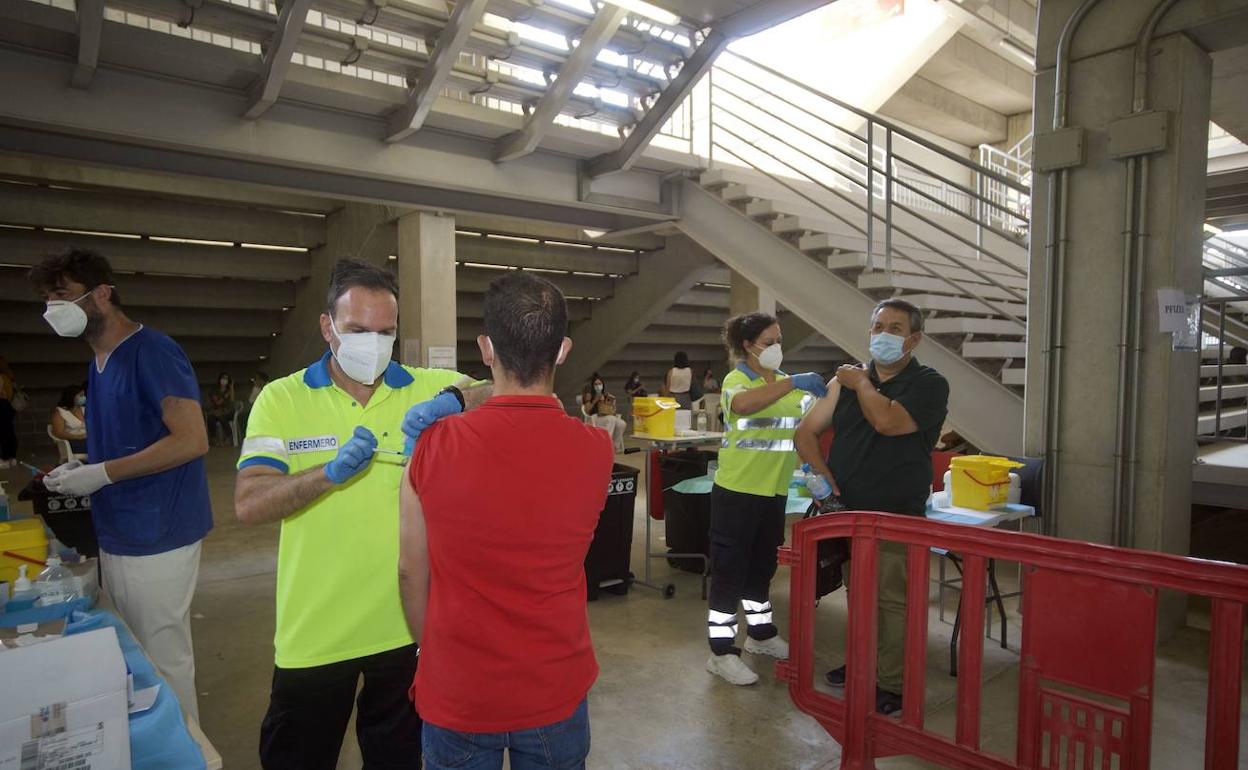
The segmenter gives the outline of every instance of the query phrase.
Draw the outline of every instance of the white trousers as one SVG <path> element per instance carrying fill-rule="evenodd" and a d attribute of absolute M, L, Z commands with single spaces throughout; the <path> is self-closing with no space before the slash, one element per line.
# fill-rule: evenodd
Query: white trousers
<path fill-rule="evenodd" d="M 184 711 L 198 722 L 197 692 L 194 684 L 195 670 L 190 621 L 190 607 L 197 583 L 202 541 L 167 552 L 148 556 L 123 556 L 100 552 L 104 586 L 115 608 L 178 699 Z"/>
<path fill-rule="evenodd" d="M 596 415 L 591 415 L 589 419 L 594 426 L 602 429 L 611 434 L 614 446 L 617 452 L 623 451 L 624 447 L 624 439 L 626 428 L 626 423 L 624 419 L 616 415 L 608 415 L 604 416 Z"/>

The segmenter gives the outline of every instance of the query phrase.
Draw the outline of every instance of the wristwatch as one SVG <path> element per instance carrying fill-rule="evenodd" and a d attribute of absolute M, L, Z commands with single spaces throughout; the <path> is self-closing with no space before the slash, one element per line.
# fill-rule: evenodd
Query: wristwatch
<path fill-rule="evenodd" d="M 466 411 L 466 402 L 463 394 L 461 390 L 453 385 L 449 385 L 439 391 L 438 395 L 446 394 L 448 393 L 453 395 L 459 403 L 461 411 L 462 412 Z"/>

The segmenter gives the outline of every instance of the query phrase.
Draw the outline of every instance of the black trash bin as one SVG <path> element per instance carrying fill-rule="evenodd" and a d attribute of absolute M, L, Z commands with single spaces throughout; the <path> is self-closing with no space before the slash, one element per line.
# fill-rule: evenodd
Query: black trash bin
<path fill-rule="evenodd" d="M 639 470 L 625 465 L 614 464 L 607 499 L 585 559 L 585 569 L 588 600 L 595 600 L 600 589 L 621 595 L 626 594 L 633 577 L 630 567 L 635 503 Z"/>
<path fill-rule="evenodd" d="M 89 495 L 77 497 L 55 494 L 46 489 L 40 478 L 33 479 L 18 493 L 18 501 L 31 500 L 35 515 L 40 516 L 57 539 L 67 546 L 75 549 L 84 556 L 95 557 L 99 555 L 99 547 L 91 516 L 91 500 Z"/>
<path fill-rule="evenodd" d="M 661 467 L 663 488 L 665 536 L 668 553 L 699 554 L 709 555 L 710 495 L 702 494 L 686 494 L 674 491 L 671 487 L 687 479 L 707 475 L 709 463 L 717 458 L 717 453 L 712 451 L 689 450 L 683 452 L 670 454 L 663 457 Z M 689 572 L 703 574 L 705 564 L 702 559 L 668 557 L 670 566 Z"/>

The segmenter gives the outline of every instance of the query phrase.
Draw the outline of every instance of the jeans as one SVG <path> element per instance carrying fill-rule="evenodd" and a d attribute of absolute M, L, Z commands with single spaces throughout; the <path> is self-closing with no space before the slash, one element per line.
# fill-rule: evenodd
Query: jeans
<path fill-rule="evenodd" d="M 414 644 L 364 657 L 315 667 L 274 670 L 270 704 L 260 730 L 260 763 L 265 770 L 334 770 L 354 705 L 356 712 L 356 732 L 365 770 L 418 770 L 421 766 L 421 721 L 407 694 L 417 667 L 417 648 Z M 364 683 L 357 696 L 357 687 L 362 674 Z"/>
<path fill-rule="evenodd" d="M 508 750 L 511 770 L 557 770 L 583 768 L 590 749 L 590 731 L 587 702 L 583 700 L 568 719 L 542 727 L 504 733 L 465 733 L 439 727 L 425 722 L 423 736 L 425 770 L 449 770 L 454 767 L 469 770 L 499 770 L 503 765 L 503 752 Z"/>

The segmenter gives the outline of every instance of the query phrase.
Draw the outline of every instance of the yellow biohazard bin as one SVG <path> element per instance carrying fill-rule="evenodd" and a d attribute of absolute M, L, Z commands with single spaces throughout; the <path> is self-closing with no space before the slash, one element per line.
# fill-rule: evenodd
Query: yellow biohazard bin
<path fill-rule="evenodd" d="M 1007 503 L 1010 489 L 1010 471 L 1023 465 L 1003 457 L 980 455 L 954 457 L 951 462 L 951 502 L 953 506 L 987 511 Z"/>
<path fill-rule="evenodd" d="M 27 576 L 32 580 L 39 574 L 47 557 L 48 544 L 42 520 L 37 518 L 0 521 L 0 580 L 12 584 L 17 578 L 19 565 L 24 564 L 28 565 Z"/>
<path fill-rule="evenodd" d="M 675 416 L 679 405 L 676 400 L 664 397 L 638 397 L 633 399 L 634 433 L 663 438 L 675 438 Z"/>

